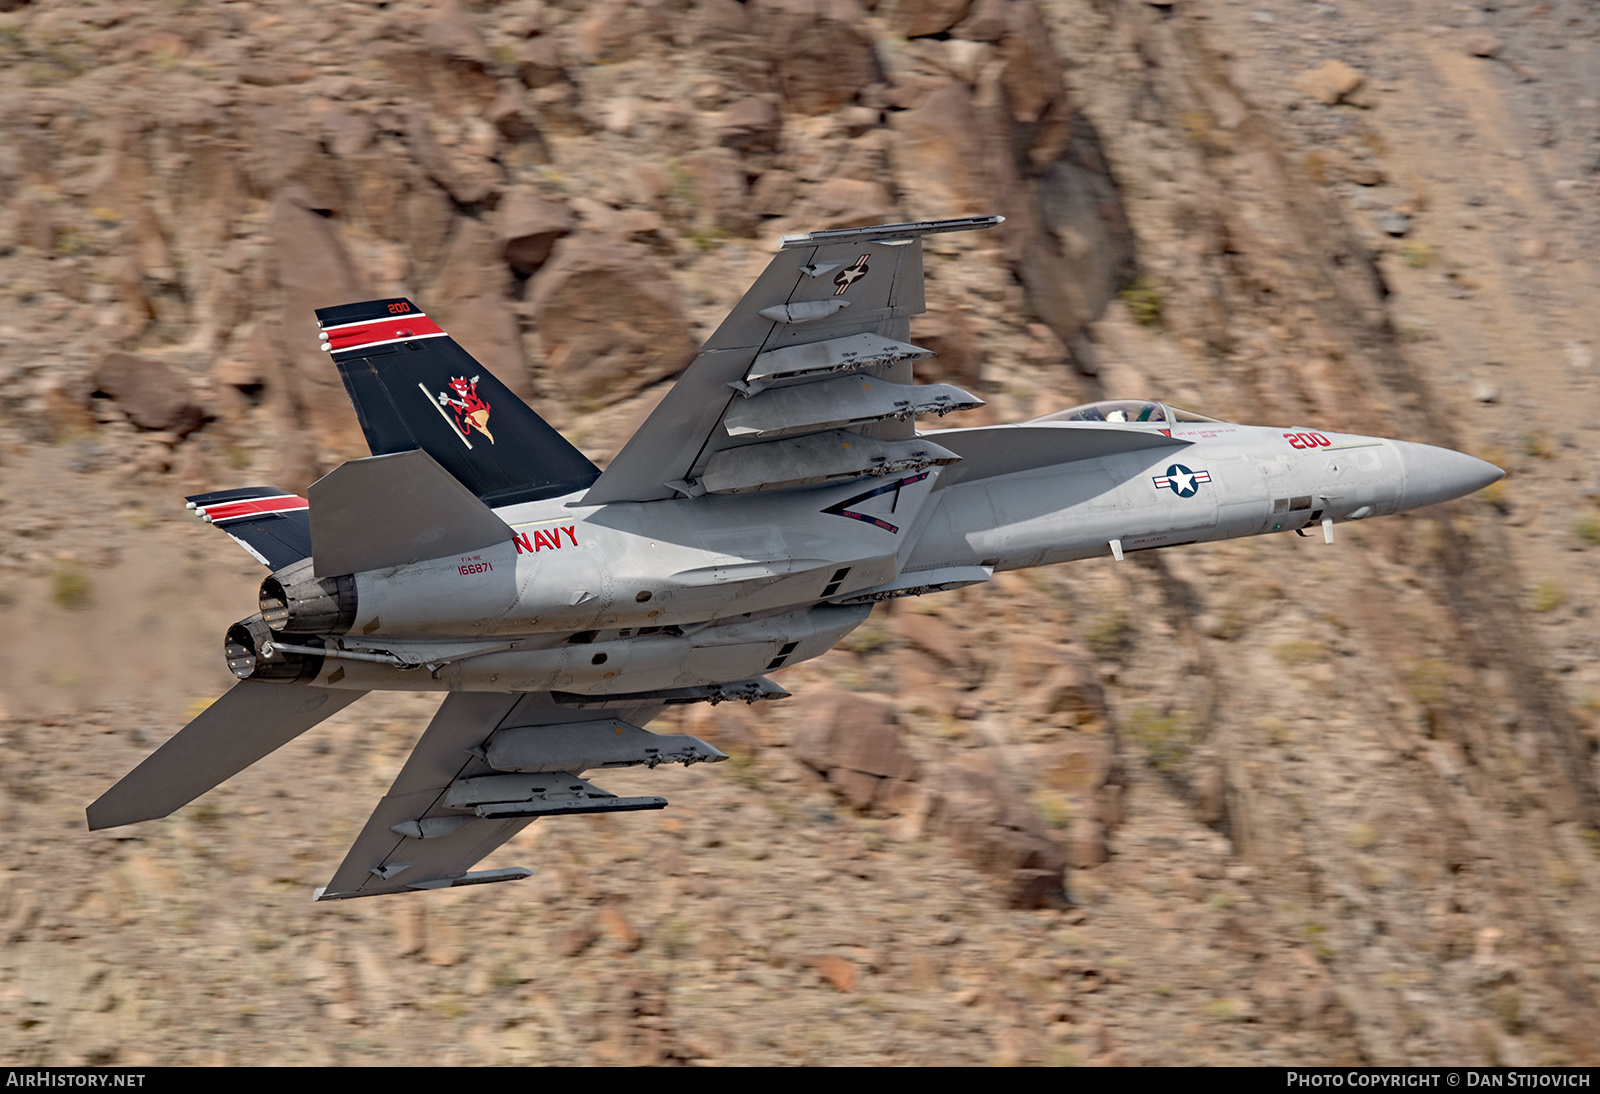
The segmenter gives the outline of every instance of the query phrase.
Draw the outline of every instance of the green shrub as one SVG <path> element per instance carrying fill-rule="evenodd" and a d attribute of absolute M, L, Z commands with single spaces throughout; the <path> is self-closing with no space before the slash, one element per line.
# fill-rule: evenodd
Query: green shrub
<path fill-rule="evenodd" d="M 1160 291 L 1145 278 L 1141 277 L 1120 291 L 1120 295 L 1133 319 L 1140 324 L 1146 326 L 1157 326 L 1161 323 L 1163 312 L 1163 300 Z"/>

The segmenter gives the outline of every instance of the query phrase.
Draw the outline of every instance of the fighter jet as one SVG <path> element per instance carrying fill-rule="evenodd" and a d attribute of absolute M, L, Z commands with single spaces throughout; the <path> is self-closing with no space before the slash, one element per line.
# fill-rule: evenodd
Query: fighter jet
<path fill-rule="evenodd" d="M 607 768 L 725 760 L 723 753 L 695 736 L 654 734 L 643 727 L 675 703 L 772 700 L 788 694 L 765 675 L 822 654 L 866 620 L 876 602 L 982 584 L 999 571 L 1238 537 L 1319 527 L 1406 511 L 1460 497 L 1501 478 L 1502 470 L 1467 455 L 1421 444 L 1314 429 L 1245 427 L 1145 399 L 1098 402 L 1017 424 L 918 432 L 915 419 L 983 405 L 958 386 L 913 383 L 913 363 L 932 355 L 911 340 L 910 318 L 924 311 L 922 239 L 930 234 L 991 228 L 1003 218 L 986 216 L 786 235 L 776 256 L 635 435 L 602 472 L 406 298 L 318 309 L 319 337 L 343 380 L 373 455 L 343 464 L 300 495 L 262 487 L 192 496 L 188 505 L 273 571 L 259 587 L 259 610 L 227 630 L 224 656 L 239 682 L 87 809 L 92 830 L 164 817 L 373 690 L 440 691 L 445 700 L 319 899 L 327 900 L 514 880 L 530 870 L 471 868 L 537 817 L 663 808 L 664 798 L 613 796 L 586 777 Z"/>

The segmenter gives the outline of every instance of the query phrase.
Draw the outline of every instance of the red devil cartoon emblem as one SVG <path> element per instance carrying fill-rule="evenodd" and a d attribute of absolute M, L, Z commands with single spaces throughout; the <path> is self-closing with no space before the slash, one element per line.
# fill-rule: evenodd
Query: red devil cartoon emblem
<path fill-rule="evenodd" d="M 494 444 L 494 438 L 487 426 L 492 406 L 477 394 L 478 375 L 469 379 L 454 376 L 448 381 L 449 391 L 437 393 L 436 400 L 442 415 L 447 408 L 454 416 L 454 424 L 463 441 L 470 448 L 470 432 L 475 429 Z"/>

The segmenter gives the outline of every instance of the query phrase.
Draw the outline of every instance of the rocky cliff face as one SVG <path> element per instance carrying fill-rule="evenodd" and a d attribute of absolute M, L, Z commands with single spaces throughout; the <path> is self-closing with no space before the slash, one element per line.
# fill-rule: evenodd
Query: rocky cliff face
<path fill-rule="evenodd" d="M 14 835 L 1 897 L 0 1008 L 18 1063 L 323 1062 L 1595 1062 L 1600 863 L 1594 550 L 1600 534 L 1587 441 L 1595 401 L 1599 18 L 1575 0 L 1528 4 L 1058 0 L 393 3 L 130 5 L 0 2 L 0 683 L 4 692 L 0 809 Z M 179 520 L 183 493 L 263 481 L 296 488 L 364 449 L 346 398 L 315 342 L 311 308 L 372 294 L 409 294 L 599 462 L 615 451 L 788 231 L 988 211 L 1009 217 L 1002 231 L 929 241 L 929 314 L 913 327 L 938 375 L 974 387 L 1003 421 L 1101 396 L 1150 395 L 1234 420 L 1348 429 L 1450 444 L 1509 466 L 1505 483 L 1446 509 L 1341 530 L 1334 546 L 1284 536 L 1003 576 L 989 587 L 884 608 L 840 649 L 784 678 L 797 697 L 768 711 L 695 710 L 681 721 L 735 756 L 723 769 L 623 776 L 673 799 L 667 815 L 540 824 L 495 858 L 537 871 L 522 885 L 328 908 L 309 905 L 432 710 L 426 699 L 374 696 L 173 818 L 114 836 L 83 832 L 81 807 L 228 683 L 216 637 L 250 607 L 258 572 L 221 537 Z"/>

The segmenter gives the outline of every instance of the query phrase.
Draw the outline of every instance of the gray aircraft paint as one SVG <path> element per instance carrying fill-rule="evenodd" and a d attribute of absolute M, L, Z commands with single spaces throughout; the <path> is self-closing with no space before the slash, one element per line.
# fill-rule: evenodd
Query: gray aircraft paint
<path fill-rule="evenodd" d="M 1014 425 L 916 432 L 912 412 L 982 404 L 949 384 L 908 388 L 918 357 L 908 320 L 923 309 L 920 236 L 990 226 L 997 217 L 792 236 L 641 428 L 597 480 L 565 496 L 490 508 L 422 449 L 345 463 L 310 488 L 312 560 L 283 568 L 263 585 L 262 612 L 230 630 L 230 664 L 244 680 L 214 710 L 236 711 L 254 737 L 215 753 L 220 715 L 203 716 L 90 807 L 94 828 L 166 814 L 368 690 L 419 690 L 451 693 L 321 897 L 331 899 L 528 877 L 524 869 L 470 872 L 476 862 L 539 815 L 661 808 L 662 798 L 617 798 L 581 777 L 586 767 L 723 759 L 705 743 L 642 729 L 670 703 L 782 697 L 762 674 L 823 654 L 867 618 L 876 600 L 980 584 L 997 571 L 1322 525 L 1401 512 L 1464 495 L 1501 477 L 1499 468 L 1447 449 L 1356 435 L 1195 420 L 1154 401 L 1105 402 Z M 294 619 L 318 621 L 312 633 L 294 630 Z"/>

